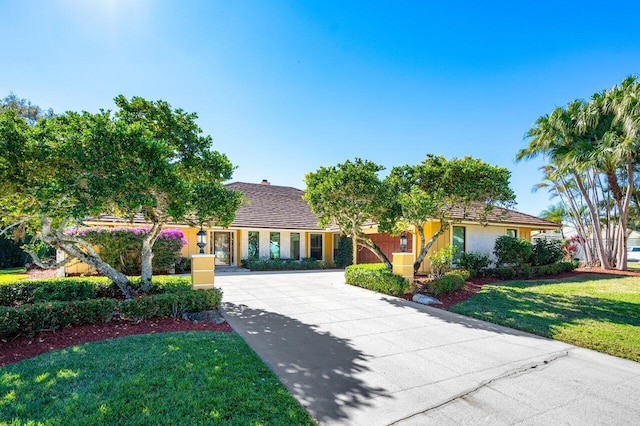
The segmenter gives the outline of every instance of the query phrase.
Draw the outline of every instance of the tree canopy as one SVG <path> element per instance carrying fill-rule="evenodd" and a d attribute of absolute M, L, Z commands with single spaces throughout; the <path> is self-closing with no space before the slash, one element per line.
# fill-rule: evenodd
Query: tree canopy
<path fill-rule="evenodd" d="M 164 101 L 153 102 L 137 97 L 128 100 L 121 95 L 114 99 L 118 109 L 114 112 L 103 110 L 95 114 L 70 112 L 41 119 L 32 126 L 14 110 L 7 109 L 0 112 L 0 214 L 4 229 L 17 226 L 30 227 L 44 241 L 95 268 L 118 284 L 126 296 L 130 296 L 128 279 L 103 261 L 90 244 L 69 229 L 81 226 L 85 219 L 108 213 L 130 218 L 140 214 L 152 224 L 143 244 L 143 273 L 141 278 L 143 291 L 151 285 L 152 247 L 163 225 L 170 221 L 227 225 L 232 221 L 242 198 L 240 193 L 226 189 L 223 182 L 231 178 L 234 168 L 225 155 L 212 150 L 212 138 L 203 135 L 196 123 L 197 115 L 173 108 Z"/>

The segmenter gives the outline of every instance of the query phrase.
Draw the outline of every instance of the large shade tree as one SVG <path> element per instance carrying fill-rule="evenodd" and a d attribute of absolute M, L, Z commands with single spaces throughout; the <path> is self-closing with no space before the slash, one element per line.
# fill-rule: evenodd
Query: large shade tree
<path fill-rule="evenodd" d="M 241 194 L 226 189 L 222 183 L 230 178 L 234 168 L 225 155 L 212 150 L 212 142 L 195 123 L 196 115 L 172 108 L 164 101 L 152 102 L 137 97 L 130 101 L 119 95 L 116 99 L 117 112 L 101 111 L 97 114 L 69 112 L 58 116 L 43 119 L 31 126 L 12 109 L 0 112 L 0 216 L 4 229 L 19 226 L 32 229 L 43 241 L 88 264 L 115 282 L 126 297 L 132 297 L 128 278 L 103 261 L 92 245 L 70 229 L 82 226 L 85 219 L 105 213 L 117 214 L 127 219 L 141 214 L 150 224 L 150 230 L 145 238 L 143 252 L 142 292 L 151 286 L 153 245 L 163 225 L 170 221 L 226 225 L 231 222 L 241 201 Z"/>
<path fill-rule="evenodd" d="M 381 231 L 393 232 L 408 225 L 414 228 L 419 237 L 419 249 L 414 264 L 414 272 L 417 272 L 426 255 L 439 236 L 445 233 L 453 223 L 463 220 L 485 223 L 494 206 L 509 207 L 514 203 L 515 196 L 509 185 L 510 171 L 505 168 L 490 165 L 480 160 L 469 157 L 448 160 L 441 156 L 428 155 L 424 161 L 413 166 L 394 167 L 385 182 L 391 193 L 396 194 L 394 208 L 388 209 L 380 228 Z M 436 231 L 429 235 L 425 234 L 425 225 L 430 221 L 436 221 L 439 225 Z"/>

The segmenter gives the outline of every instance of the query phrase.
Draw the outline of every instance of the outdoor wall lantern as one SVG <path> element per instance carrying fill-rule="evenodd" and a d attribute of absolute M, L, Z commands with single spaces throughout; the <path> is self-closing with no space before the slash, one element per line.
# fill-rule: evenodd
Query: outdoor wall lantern
<path fill-rule="evenodd" d="M 200 249 L 199 253 L 204 255 L 204 248 L 206 245 L 206 239 L 207 233 L 203 229 L 201 224 L 201 228 L 200 230 L 197 234 L 197 245 Z"/>
<path fill-rule="evenodd" d="M 402 253 L 406 252 L 407 244 L 407 237 L 405 232 L 402 232 L 401 236 L 400 237 L 400 245 L 401 251 Z"/>

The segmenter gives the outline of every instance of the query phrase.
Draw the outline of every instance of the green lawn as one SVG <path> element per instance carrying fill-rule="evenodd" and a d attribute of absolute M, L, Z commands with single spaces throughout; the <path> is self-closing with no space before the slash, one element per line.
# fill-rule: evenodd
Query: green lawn
<path fill-rule="evenodd" d="M 58 425 L 89 424 L 120 424 L 141 425 L 152 424 L 311 425 L 315 423 L 275 376 L 237 334 L 212 332 L 182 332 L 131 336 L 87 344 L 56 351 L 3 367 L 0 371 L 0 418 L 10 424 L 35 424 Z"/>
<path fill-rule="evenodd" d="M 499 285 L 485 285 L 480 292 L 468 300 L 453 306 L 452 311 L 491 322 L 522 330 L 598 351 L 640 362 L 640 279 L 636 277 L 618 277 L 611 275 L 599 275 L 585 274 L 572 279 L 537 281 L 520 281 L 506 282 Z"/>
<path fill-rule="evenodd" d="M 29 278 L 24 267 L 20 268 L 14 268 L 4 269 L 0 270 L 0 283 L 14 281 L 20 279 Z"/>
<path fill-rule="evenodd" d="M 640 271 L 640 262 L 628 262 L 627 266 L 629 270 L 638 271 Z"/>

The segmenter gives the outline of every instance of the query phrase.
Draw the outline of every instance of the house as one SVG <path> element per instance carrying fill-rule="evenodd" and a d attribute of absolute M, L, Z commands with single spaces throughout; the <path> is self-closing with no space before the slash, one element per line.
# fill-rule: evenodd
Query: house
<path fill-rule="evenodd" d="M 318 220 L 303 197 L 304 191 L 291 187 L 272 185 L 266 180 L 259 183 L 234 182 L 227 184 L 227 188 L 242 192 L 245 200 L 237 211 L 234 222 L 227 228 L 213 226 L 202 228 L 207 233 L 205 253 L 215 254 L 215 263 L 219 266 L 240 266 L 243 258 L 286 258 L 291 259 L 312 258 L 329 262 L 334 262 L 340 233 L 336 228 L 322 228 L 317 225 Z M 491 254 L 495 240 L 501 235 L 512 235 L 531 241 L 532 232 L 557 229 L 560 225 L 512 210 L 495 208 L 484 225 L 479 224 L 469 212 L 454 211 L 455 222 L 435 243 L 430 251 L 436 251 L 448 244 L 456 244 L 460 251 L 473 251 Z M 381 249 L 391 261 L 393 252 L 400 252 L 399 237 L 377 232 L 377 224 L 367 224 L 364 230 Z M 172 223 L 166 227 L 182 229 L 188 244 L 182 249 L 182 257 L 188 257 L 199 252 L 196 235 L 200 229 L 186 224 Z M 89 226 L 145 226 L 143 216 L 134 217 L 133 223 L 112 215 L 103 215 L 92 220 L 84 221 Z M 378 258 L 366 248 L 359 247 L 356 254 L 356 263 L 379 262 Z M 76 274 L 92 272 L 86 265 L 75 263 L 65 267 L 66 274 Z M 418 253 L 420 239 L 408 232 L 408 252 Z M 439 222 L 431 221 L 425 227 L 425 235 L 433 235 L 439 227 Z M 425 259 L 418 273 L 428 273 L 431 269 Z"/>
<path fill-rule="evenodd" d="M 495 260 L 493 253 L 495 242 L 498 237 L 505 235 L 521 238 L 531 242 L 533 237 L 536 233 L 559 229 L 563 225 L 513 210 L 495 207 L 481 224 L 473 211 L 464 211 L 460 209 L 454 209 L 452 213 L 452 222 L 446 232 L 439 237 L 430 249 L 429 254 L 437 251 L 448 245 L 454 245 L 458 247 L 458 252 L 477 252 L 490 255 Z M 391 262 L 393 252 L 400 252 L 400 244 L 399 237 L 377 232 L 376 224 L 369 224 L 364 230 L 378 246 Z M 419 237 L 414 229 L 408 229 L 406 235 L 408 237 L 407 252 L 418 253 L 420 244 Z M 357 263 L 368 263 L 379 262 L 378 258 L 366 248 L 358 246 L 357 255 Z M 440 223 L 437 219 L 427 223 L 424 228 L 425 235 L 428 239 L 440 229 Z M 426 258 L 418 270 L 418 274 L 430 274 L 430 264 Z"/>

